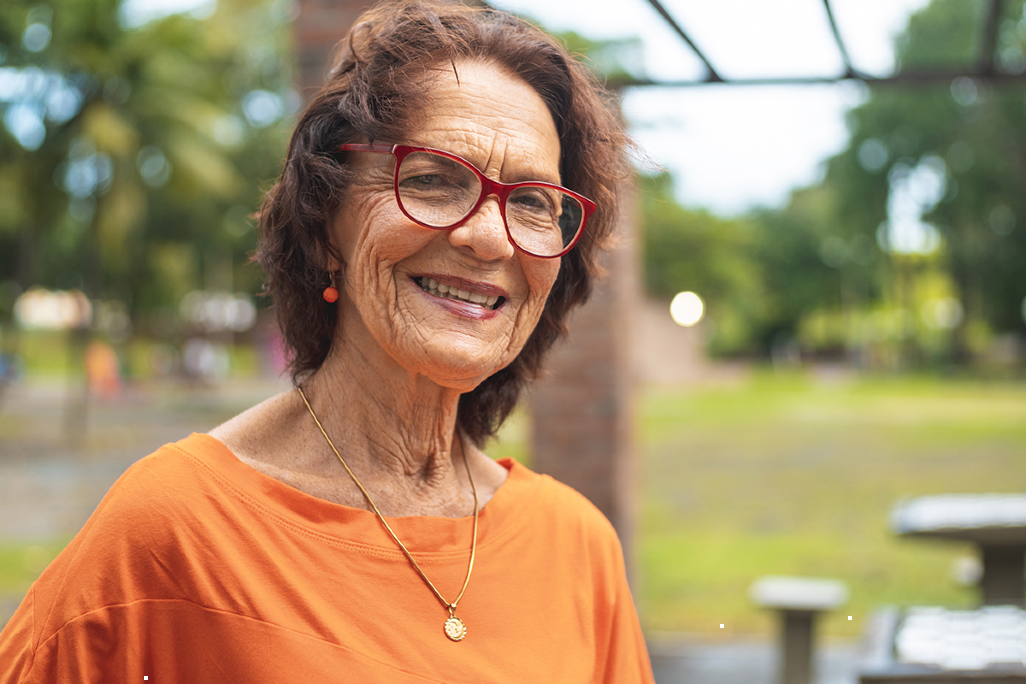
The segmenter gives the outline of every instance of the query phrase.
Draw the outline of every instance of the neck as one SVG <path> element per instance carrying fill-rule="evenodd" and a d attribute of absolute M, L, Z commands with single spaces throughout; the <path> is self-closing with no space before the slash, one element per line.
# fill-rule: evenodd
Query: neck
<path fill-rule="evenodd" d="M 468 496 L 463 448 L 456 431 L 456 419 L 460 391 L 440 386 L 424 376 L 411 374 L 400 367 L 375 344 L 357 344 L 355 340 L 343 339 L 319 370 L 304 383 L 304 389 L 314 411 L 337 449 L 364 486 L 393 513 L 404 507 L 387 503 L 390 498 L 408 502 L 412 510 L 424 510 L 438 504 L 439 498 L 465 509 Z M 337 458 L 325 442 L 325 458 Z"/>

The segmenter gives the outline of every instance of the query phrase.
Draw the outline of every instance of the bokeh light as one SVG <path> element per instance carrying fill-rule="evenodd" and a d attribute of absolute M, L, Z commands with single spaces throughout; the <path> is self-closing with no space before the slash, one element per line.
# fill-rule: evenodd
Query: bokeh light
<path fill-rule="evenodd" d="M 219 292 L 193 291 L 184 296 L 180 305 L 180 314 L 187 321 L 211 333 L 228 331 L 243 332 L 252 328 L 256 321 L 256 309 L 249 296 L 244 293 L 231 294 Z"/>
<path fill-rule="evenodd" d="M 923 221 L 923 217 L 933 210 L 944 197 L 947 190 L 947 166 L 943 159 L 934 155 L 926 155 L 914 167 L 904 162 L 898 162 L 891 169 L 888 175 L 890 190 L 887 203 L 888 219 L 880 225 L 877 235 L 878 242 L 885 251 L 898 254 L 931 254 L 941 246 L 941 236 L 936 227 Z"/>
<path fill-rule="evenodd" d="M 59 291 L 51 291 L 41 288 L 32 288 L 18 297 L 14 305 L 15 317 L 21 327 L 30 330 L 66 330 L 88 325 L 92 318 L 92 306 L 83 293 L 77 290 Z"/>
<path fill-rule="evenodd" d="M 958 326 L 962 322 L 964 315 L 964 308 L 960 301 L 951 297 L 929 299 L 923 304 L 920 312 L 923 322 L 927 327 L 951 330 Z"/>
<path fill-rule="evenodd" d="M 670 306 L 670 312 L 673 319 L 677 324 L 685 327 L 689 327 L 698 323 L 704 317 L 704 304 L 700 297 L 694 292 L 686 291 L 677 294 L 673 299 Z"/>

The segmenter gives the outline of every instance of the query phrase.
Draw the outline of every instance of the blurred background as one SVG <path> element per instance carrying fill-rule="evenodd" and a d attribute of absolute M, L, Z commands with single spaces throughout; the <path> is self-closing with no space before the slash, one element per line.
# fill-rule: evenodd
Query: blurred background
<path fill-rule="evenodd" d="M 917 0 L 831 3 L 857 79 L 834 80 L 847 69 L 822 3 L 814 0 L 663 3 L 726 80 L 781 80 L 780 85 L 701 85 L 707 68 L 647 1 L 607 0 L 600 2 L 494 2 L 555 32 L 616 90 L 636 141 L 636 246 L 644 295 L 631 333 L 637 392 L 636 600 L 654 653 L 688 658 L 718 674 L 671 680 L 665 665 L 659 681 L 772 681 L 776 616 L 752 602 L 748 587 L 763 574 L 829 577 L 844 581 L 852 598 L 818 625 L 827 658 L 819 681 L 852 682 L 871 614 L 878 605 L 975 607 L 981 555 L 971 543 L 898 539 L 887 516 L 904 499 L 942 493 L 1022 493 L 1026 486 L 1026 82 L 1026 19 L 1023 0 Z M 11 0 L 0 5 L 0 561 L 0 625 L 6 621 L 35 577 L 79 528 L 109 486 L 128 465 L 161 444 L 210 427 L 289 385 L 279 334 L 261 292 L 262 274 L 249 260 L 257 240 L 252 214 L 277 174 L 301 96 L 292 27 L 300 6 L 285 0 Z M 531 462 L 529 413 L 520 411 L 488 453 Z M 954 74 L 922 84 L 873 81 L 923 69 Z M 991 45 L 985 39 L 993 5 L 999 8 Z M 982 56 L 990 72 L 971 77 Z"/>

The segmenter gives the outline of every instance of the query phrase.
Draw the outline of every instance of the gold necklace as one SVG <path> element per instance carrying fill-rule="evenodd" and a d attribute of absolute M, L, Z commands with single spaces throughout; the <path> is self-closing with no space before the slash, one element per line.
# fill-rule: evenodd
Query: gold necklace
<path fill-rule="evenodd" d="M 472 546 L 466 579 L 458 596 L 452 603 L 447 602 L 423 571 L 412 555 L 391 528 L 373 501 L 370 495 L 353 473 L 328 435 L 317 417 L 302 388 L 297 385 L 297 389 L 318 428 L 341 463 L 365 497 L 379 520 L 403 552 L 414 568 L 449 613 L 449 617 L 444 624 L 444 633 L 452 641 L 461 641 L 466 635 L 466 627 L 463 621 L 454 615 L 458 603 L 462 598 L 467 588 L 473 568 L 476 552 L 479 510 L 478 498 L 465 451 L 463 453 L 463 458 L 474 499 L 474 517 Z"/>

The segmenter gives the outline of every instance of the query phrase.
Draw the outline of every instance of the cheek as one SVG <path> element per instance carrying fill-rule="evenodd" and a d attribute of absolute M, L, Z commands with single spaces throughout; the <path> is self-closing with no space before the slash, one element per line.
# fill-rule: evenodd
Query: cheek
<path fill-rule="evenodd" d="M 542 261 L 531 259 L 534 263 L 525 266 L 524 274 L 529 290 L 528 297 L 524 307 L 524 318 L 522 322 L 527 325 L 522 326 L 521 335 L 525 340 L 534 329 L 542 314 L 549 295 L 559 273 L 560 259 Z"/>
<path fill-rule="evenodd" d="M 369 247 L 373 248 L 373 237 L 370 227 L 380 225 L 377 218 L 382 208 L 375 203 L 350 201 L 343 204 L 332 224 L 332 240 L 339 249 L 348 266 L 358 263 L 361 253 L 366 251 Z"/>
<path fill-rule="evenodd" d="M 383 228 L 387 231 L 395 226 L 398 212 L 395 202 L 391 177 L 372 169 L 360 171 L 356 180 L 346 187 L 340 204 L 330 225 L 332 241 L 348 264 L 359 256 L 359 252 L 365 248 L 365 242 L 369 239 L 373 239 L 373 234 Z"/>
<path fill-rule="evenodd" d="M 378 280 L 390 276 L 392 268 L 395 264 L 419 250 L 431 235 L 412 228 L 394 206 L 383 200 L 363 207 L 361 211 L 349 219 L 336 222 L 334 235 L 346 264 L 347 277 L 352 277 L 365 284 L 370 280 Z"/>
<path fill-rule="evenodd" d="M 543 306 L 559 274 L 561 259 L 554 259 L 540 260 L 532 259 L 533 263 L 524 271 L 531 291 L 532 299 L 539 299 Z"/>

